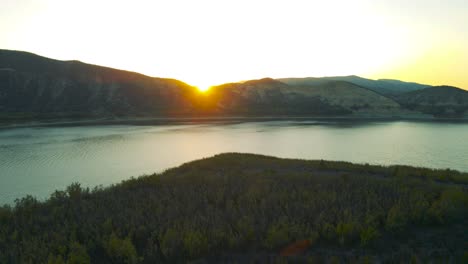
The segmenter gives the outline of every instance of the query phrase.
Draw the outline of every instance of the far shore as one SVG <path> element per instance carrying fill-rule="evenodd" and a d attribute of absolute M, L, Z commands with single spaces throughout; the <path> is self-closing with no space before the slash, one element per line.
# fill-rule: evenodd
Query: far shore
<path fill-rule="evenodd" d="M 9 121 L 2 124 L 0 120 L 0 129 L 11 128 L 43 127 L 46 126 L 83 126 L 106 125 L 155 125 L 178 124 L 215 123 L 250 122 L 285 121 L 332 121 L 355 122 L 375 122 L 379 121 L 384 122 L 404 121 L 421 122 L 438 122 L 463 123 L 468 122 L 468 117 L 454 118 L 438 118 L 430 116 L 399 117 L 373 116 L 255 116 L 208 116 L 206 117 L 133 117 L 115 118 L 61 119 L 42 119 L 26 121 L 27 120 Z"/>

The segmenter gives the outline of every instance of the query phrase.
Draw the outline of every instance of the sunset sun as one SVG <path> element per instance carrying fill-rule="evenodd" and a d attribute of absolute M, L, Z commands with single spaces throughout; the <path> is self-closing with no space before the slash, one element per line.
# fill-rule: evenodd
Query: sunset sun
<path fill-rule="evenodd" d="M 196 86 L 199 91 L 203 93 L 207 92 L 210 88 L 210 86 Z"/>

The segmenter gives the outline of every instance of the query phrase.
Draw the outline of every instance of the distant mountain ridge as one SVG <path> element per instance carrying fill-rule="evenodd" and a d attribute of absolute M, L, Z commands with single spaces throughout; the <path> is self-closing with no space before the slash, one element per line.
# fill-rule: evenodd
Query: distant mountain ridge
<path fill-rule="evenodd" d="M 217 104 L 227 112 L 250 115 L 254 114 L 272 114 L 283 115 L 287 114 L 306 115 L 340 115 L 377 114 L 392 115 L 404 113 L 404 111 L 397 102 L 390 98 L 381 95 L 373 91 L 345 81 L 333 81 L 319 82 L 313 85 L 292 85 L 276 80 L 269 78 L 259 80 L 249 81 L 241 83 L 233 83 L 212 87 L 209 93 L 215 100 Z"/>
<path fill-rule="evenodd" d="M 372 80 L 363 78 L 358 76 L 353 75 L 351 76 L 344 76 L 328 77 L 316 78 L 312 77 L 302 78 L 283 78 L 278 80 L 291 85 L 314 85 L 326 82 L 333 81 L 344 81 L 349 82 L 362 87 L 370 89 L 383 95 L 391 96 L 413 91 L 420 90 L 430 87 L 429 85 L 420 84 L 412 82 L 405 82 L 397 80 L 386 79 Z"/>
<path fill-rule="evenodd" d="M 435 117 L 468 118 L 468 91 L 453 87 L 434 87 L 426 85 L 385 79 L 371 80 L 355 76 L 312 78 L 290 78 L 274 79 L 270 78 L 218 85 L 213 87 L 206 93 L 200 93 L 196 88 L 178 80 L 150 77 L 137 73 L 88 64 L 77 61 L 59 61 L 20 51 L 0 50 L 0 121 L 35 120 L 64 118 L 71 119 L 77 118 L 154 117 L 166 118 L 171 117 L 274 117 L 302 116 L 313 117 L 345 117 L 422 118 Z"/>

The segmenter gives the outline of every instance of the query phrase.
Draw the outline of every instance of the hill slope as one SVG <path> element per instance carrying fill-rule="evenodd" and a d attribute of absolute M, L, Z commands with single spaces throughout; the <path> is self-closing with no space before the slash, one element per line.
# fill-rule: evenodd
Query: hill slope
<path fill-rule="evenodd" d="M 195 88 L 177 80 L 148 77 L 137 73 L 86 64 L 78 61 L 58 61 L 38 56 L 30 53 L 14 51 L 0 50 L 0 112 L 13 113 L 23 113 L 32 115 L 61 116 L 97 116 L 134 115 L 164 115 L 187 114 L 191 109 L 191 98 L 197 92 Z"/>
<path fill-rule="evenodd" d="M 399 95 L 397 99 L 401 104 L 408 108 L 441 117 L 457 117 L 468 116 L 468 91 L 463 90 L 455 87 L 447 86 L 438 86 Z"/>
<path fill-rule="evenodd" d="M 421 84 L 396 80 L 385 79 L 375 80 L 366 79 L 361 77 L 352 75 L 353 76 L 341 76 L 329 77 L 315 78 L 311 77 L 305 78 L 289 78 L 277 79 L 290 85 L 298 85 L 302 86 L 307 85 L 319 85 L 331 81 L 343 81 L 351 83 L 374 91 L 383 95 L 394 96 L 399 94 L 423 89 L 430 86 Z"/>
<path fill-rule="evenodd" d="M 170 118 L 175 117 L 191 118 L 196 117 L 287 117 L 296 116 L 319 117 L 383 117 L 387 118 L 426 117 L 433 115 L 440 117 L 468 117 L 464 101 L 458 102 L 458 95 L 464 96 L 461 90 L 456 93 L 446 92 L 443 96 L 452 102 L 431 104 L 427 102 L 440 95 L 433 96 L 421 94 L 432 94 L 431 89 L 424 85 L 393 80 L 370 80 L 354 76 L 317 78 L 291 78 L 274 80 L 270 78 L 225 84 L 213 87 L 205 94 L 200 93 L 196 88 L 177 80 L 151 77 L 136 73 L 88 64 L 77 61 L 59 61 L 20 51 L 0 50 L 0 123 L 8 123 L 29 120 L 44 120 L 62 118 L 85 118 L 94 119 L 123 117 L 127 118 L 144 117 Z"/>
<path fill-rule="evenodd" d="M 130 180 L 108 188 L 90 191 L 74 183 L 64 191 L 57 191 L 45 202 L 39 202 L 30 197 L 18 200 L 14 208 L 0 207 L 0 263 L 144 263 L 186 263 L 197 259 L 201 263 L 266 263 L 292 261 L 296 263 L 366 263 L 407 263 L 414 260 L 425 264 L 435 261 L 462 263 L 468 234 L 466 230 L 468 211 L 468 175 L 448 170 L 434 170 L 402 166 L 384 167 L 354 164 L 342 162 L 292 160 L 246 154 L 223 154 L 210 158 L 188 163 L 159 175 L 153 175 Z"/>
<path fill-rule="evenodd" d="M 210 106 L 220 112 L 251 115 L 260 115 L 264 114 L 283 115 L 291 114 L 302 115 L 351 115 L 368 114 L 377 115 L 382 114 L 386 115 L 399 114 L 403 113 L 399 104 L 391 99 L 364 88 L 358 86 L 348 82 L 338 81 L 331 81 L 323 82 L 312 85 L 291 85 L 269 78 L 258 80 L 254 80 L 241 83 L 233 83 L 212 87 L 207 94 L 215 105 Z"/>

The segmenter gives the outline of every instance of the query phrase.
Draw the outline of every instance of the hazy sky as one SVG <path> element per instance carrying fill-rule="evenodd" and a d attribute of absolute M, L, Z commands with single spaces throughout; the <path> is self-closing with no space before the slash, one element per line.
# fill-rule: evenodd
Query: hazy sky
<path fill-rule="evenodd" d="M 194 0 L 130 1 L 78 0 L 74 1 L 58 0 L 0 0 L 0 48 L 22 50 L 53 58 L 66 60 L 77 59 L 85 62 L 140 72 L 152 76 L 176 78 L 194 85 L 203 87 L 226 82 L 266 77 L 287 77 L 355 75 L 371 78 L 392 78 L 431 84 L 448 84 L 468 89 L 468 0 L 310 0 L 306 1 L 294 0 L 277 1 L 273 0 Z"/>

